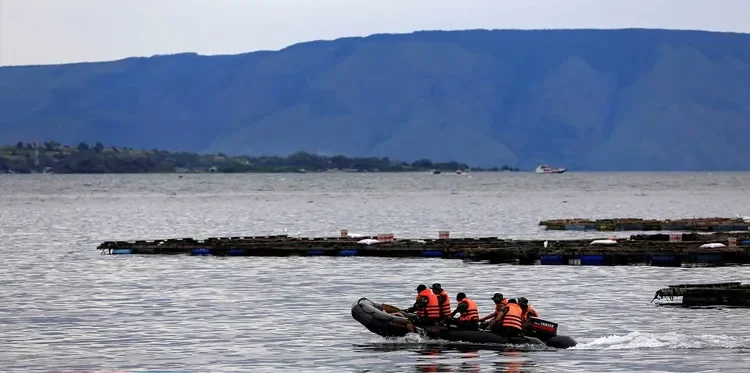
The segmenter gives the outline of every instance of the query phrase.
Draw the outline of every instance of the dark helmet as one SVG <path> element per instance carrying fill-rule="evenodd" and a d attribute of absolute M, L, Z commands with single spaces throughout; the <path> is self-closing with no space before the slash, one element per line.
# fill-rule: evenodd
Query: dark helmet
<path fill-rule="evenodd" d="M 521 297 L 518 299 L 518 303 L 522 305 L 528 305 L 528 301 L 525 297 Z"/>
<path fill-rule="evenodd" d="M 442 291 L 443 290 L 440 283 L 433 283 L 431 287 L 432 290 L 438 293 Z"/>
<path fill-rule="evenodd" d="M 457 294 L 456 298 L 459 302 L 460 301 L 465 298 L 466 298 L 466 294 L 462 292 L 461 292 Z"/>
<path fill-rule="evenodd" d="M 508 303 L 517 303 L 516 299 L 510 299 L 509 298 Z"/>
<path fill-rule="evenodd" d="M 426 290 L 428 288 L 423 284 L 421 284 L 415 289 L 419 292 Z"/>
<path fill-rule="evenodd" d="M 491 299 L 492 300 L 496 302 L 501 302 L 504 298 L 503 294 L 501 293 L 495 293 Z"/>

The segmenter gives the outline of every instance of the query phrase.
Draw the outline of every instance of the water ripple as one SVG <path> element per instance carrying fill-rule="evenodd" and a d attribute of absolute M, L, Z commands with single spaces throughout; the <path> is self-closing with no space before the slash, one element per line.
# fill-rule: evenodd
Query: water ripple
<path fill-rule="evenodd" d="M 5 270 L 0 272 L 0 336 L 0 372 L 96 370 L 176 370 L 224 372 L 316 371 L 464 372 L 743 371 L 750 345 L 747 309 L 691 309 L 659 307 L 649 303 L 655 290 L 678 282 L 747 281 L 750 268 L 552 267 L 473 264 L 454 260 L 370 258 L 250 258 L 103 256 L 93 249 L 101 240 L 265 234 L 300 231 L 306 235 L 336 235 L 341 228 L 363 233 L 393 232 L 399 237 L 436 236 L 438 230 L 449 229 L 456 236 L 573 237 L 573 232 L 540 232 L 536 225 L 541 218 L 634 216 L 663 217 L 750 215 L 750 211 L 734 211 L 749 197 L 750 173 L 694 174 L 564 174 L 559 176 L 497 173 L 464 175 L 189 175 L 179 180 L 173 175 L 51 175 L 0 175 L 0 237 L 4 243 Z M 405 307 L 413 302 L 415 285 L 440 281 L 452 297 L 461 290 L 477 301 L 482 315 L 492 311 L 491 294 L 499 291 L 510 297 L 526 296 L 545 318 L 560 323 L 561 332 L 578 339 L 581 345 L 569 350 L 510 349 L 424 341 L 411 337 L 389 340 L 375 336 L 351 318 L 350 307 L 361 296 Z"/>

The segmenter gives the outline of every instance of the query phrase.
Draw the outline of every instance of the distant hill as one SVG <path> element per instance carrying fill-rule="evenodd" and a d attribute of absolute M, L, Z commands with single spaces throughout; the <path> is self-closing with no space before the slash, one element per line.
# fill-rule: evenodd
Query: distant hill
<path fill-rule="evenodd" d="M 333 155 L 388 157 L 409 162 L 421 158 L 442 161 L 454 160 L 487 167 L 508 164 L 530 170 L 541 162 L 576 170 L 719 170 L 748 169 L 750 154 L 744 144 L 750 136 L 750 34 L 633 29 L 629 30 L 472 31 L 434 31 L 301 43 L 279 51 L 223 56 L 186 54 L 127 59 L 113 62 L 0 68 L 0 144 L 53 140 L 65 143 L 96 142 L 145 149 L 256 155 L 285 155 L 300 151 Z"/>

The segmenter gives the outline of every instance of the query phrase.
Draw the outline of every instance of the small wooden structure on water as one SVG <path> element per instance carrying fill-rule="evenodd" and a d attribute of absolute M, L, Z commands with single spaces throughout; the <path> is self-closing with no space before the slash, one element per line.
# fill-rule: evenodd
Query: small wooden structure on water
<path fill-rule="evenodd" d="M 104 254 L 139 254 L 162 255 L 186 254 L 196 256 L 262 256 L 273 257 L 296 256 L 348 256 L 433 258 L 456 259 L 497 263 L 556 265 L 648 265 L 656 266 L 725 265 L 750 264 L 750 232 L 735 234 L 717 234 L 640 235 L 622 239 L 598 241 L 590 239 L 553 240 L 517 240 L 492 237 L 472 238 L 448 238 L 447 234 L 442 234 L 440 239 L 395 239 L 392 234 L 369 237 L 351 238 L 345 235 L 338 237 L 290 237 L 286 235 L 243 237 L 214 237 L 201 240 L 190 238 L 143 241 L 107 241 L 96 247 Z M 363 239 L 377 239 L 377 243 L 367 245 Z"/>
<path fill-rule="evenodd" d="M 578 218 L 547 220 L 543 220 L 538 224 L 549 230 L 582 231 L 682 231 L 715 232 L 746 231 L 750 230 L 750 222 L 742 218 L 732 218 L 712 217 L 710 218 L 701 218 L 666 220 L 627 218 L 600 219 L 596 220 Z"/>
<path fill-rule="evenodd" d="M 681 303 L 667 303 L 664 305 L 681 305 L 686 307 L 707 306 L 716 306 L 721 305 L 743 307 L 750 307 L 750 284 L 742 284 L 739 282 L 729 282 L 725 283 L 691 284 L 670 285 L 666 288 L 657 291 L 652 301 L 659 299 L 669 299 L 670 301 L 678 297 L 682 298 Z"/>

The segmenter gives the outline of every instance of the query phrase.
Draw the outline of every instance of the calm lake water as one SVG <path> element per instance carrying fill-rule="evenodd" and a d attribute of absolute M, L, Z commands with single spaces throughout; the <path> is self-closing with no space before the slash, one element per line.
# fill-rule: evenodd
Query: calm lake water
<path fill-rule="evenodd" d="M 396 237 L 437 237 L 438 230 L 450 230 L 452 236 L 494 236 L 522 238 L 601 237 L 602 233 L 546 232 L 538 228 L 539 219 L 573 217 L 620 217 L 667 218 L 750 215 L 750 173 L 573 173 L 558 175 L 507 173 L 478 173 L 461 175 L 402 174 L 184 175 L 0 175 L 0 237 L 3 243 L 4 266 L 0 274 L 0 372 L 178 370 L 194 372 L 648 372 L 747 372 L 750 368 L 750 310 L 725 308 L 690 310 L 649 304 L 656 289 L 681 282 L 750 281 L 750 267 L 706 268 L 523 266 L 466 263 L 459 260 L 356 258 L 242 258 L 127 256 L 103 256 L 94 248 L 104 240 L 280 234 L 330 236 L 345 228 L 354 233 L 394 233 Z M 416 284 L 440 282 L 453 298 L 461 290 L 478 301 L 482 315 L 492 312 L 491 294 L 499 290 L 509 297 L 526 296 L 545 319 L 560 323 L 560 333 L 575 337 L 581 344 L 570 350 L 478 348 L 472 345 L 428 343 L 415 336 L 388 341 L 369 332 L 350 316 L 351 305 L 361 296 L 406 307 L 414 300 Z"/>

